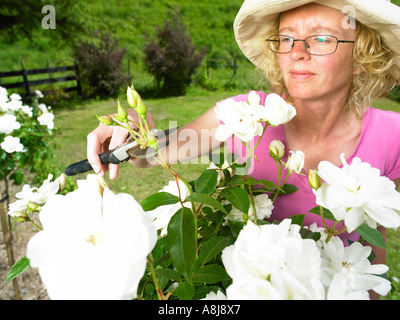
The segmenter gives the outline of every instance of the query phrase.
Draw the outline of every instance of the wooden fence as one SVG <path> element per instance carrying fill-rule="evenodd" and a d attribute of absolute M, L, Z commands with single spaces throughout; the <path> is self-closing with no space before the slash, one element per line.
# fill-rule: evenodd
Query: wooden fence
<path fill-rule="evenodd" d="M 62 89 L 66 92 L 77 91 L 79 95 L 82 95 L 81 87 L 79 77 L 79 69 L 76 61 L 73 65 L 67 66 L 55 67 L 51 67 L 36 69 L 27 70 L 21 62 L 22 70 L 18 71 L 0 72 L 0 86 L 1 86 L 7 89 L 16 88 L 25 88 L 25 95 L 21 95 L 24 99 L 32 96 L 31 87 L 38 86 L 46 84 L 52 84 L 56 83 L 72 81 L 76 81 L 76 86 Z M 19 82 L 9 83 L 2 83 L 1 79 L 9 77 L 15 77 L 18 76 L 23 76 L 23 81 Z M 35 75 L 39 74 L 48 74 L 49 78 L 42 79 L 38 80 L 29 80 L 27 76 Z M 73 75 L 69 75 L 58 77 L 53 77 L 53 73 L 63 73 L 73 71 Z"/>

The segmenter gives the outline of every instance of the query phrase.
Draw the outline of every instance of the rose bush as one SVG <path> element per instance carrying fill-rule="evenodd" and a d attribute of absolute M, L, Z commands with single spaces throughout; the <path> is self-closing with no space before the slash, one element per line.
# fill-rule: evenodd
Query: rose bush
<path fill-rule="evenodd" d="M 38 267 L 44 283 L 54 298 L 75 298 L 204 299 L 369 299 L 369 289 L 385 296 L 391 288 L 390 281 L 384 278 L 389 267 L 382 265 L 371 265 L 371 248 L 363 246 L 364 240 L 375 246 L 385 247 L 384 239 L 376 228 L 379 224 L 393 229 L 400 226 L 398 214 L 399 196 L 394 186 L 375 169 L 357 159 L 341 169 L 327 162 L 321 163 L 317 171 L 310 171 L 308 180 L 315 193 L 318 205 L 310 211 L 320 215 L 323 227 L 303 226 L 304 215 L 296 215 L 279 223 L 270 223 L 265 221 L 274 209 L 274 201 L 279 195 L 296 191 L 296 187 L 285 184 L 290 174 L 300 174 L 304 164 L 304 153 L 290 151 L 287 163 L 282 160 L 286 152 L 282 143 L 274 140 L 270 147 L 270 154 L 278 167 L 278 182 L 254 179 L 246 174 L 246 162 L 240 164 L 233 155 L 221 153 L 210 155 L 211 165 L 194 181 L 186 181 L 167 164 L 160 153 L 155 158 L 172 176 L 171 182 L 164 188 L 143 200 L 139 207 L 129 195 L 115 195 L 105 186 L 81 187 L 65 196 L 54 195 L 54 190 L 43 193 L 50 196 L 41 205 L 42 195 L 32 199 L 34 192 L 42 194 L 42 186 L 38 190 L 26 185 L 21 192 L 20 200 L 10 206 L 10 212 L 28 212 L 38 214 L 43 230 L 33 237 L 28 247 L 27 256 L 11 269 L 8 280 L 12 279 L 28 266 Z M 252 150 L 246 143 L 253 139 L 260 140 L 268 125 L 281 125 L 295 116 L 295 110 L 280 97 L 273 95 L 261 107 L 258 93 L 251 91 L 247 102 L 239 103 L 231 99 L 222 102 L 215 107 L 216 115 L 222 122 L 215 135 L 222 141 L 232 135 L 240 137 L 249 150 L 249 159 L 259 143 Z M 128 103 L 139 113 L 138 132 L 133 131 L 125 110 L 118 104 L 118 115 L 98 117 L 100 121 L 108 125 L 121 125 L 128 128 L 141 146 L 158 148 L 157 140 L 150 134 L 145 119 L 146 109 L 137 92 L 130 87 L 127 92 Z M 339 219 L 348 230 L 355 230 L 360 236 L 359 242 L 345 244 L 337 236 L 346 229 L 335 229 Z M 371 193 L 380 194 L 380 201 L 372 200 Z M 326 220 L 336 221 L 331 228 L 327 227 Z M 50 186 L 50 177 L 43 185 Z M 80 258 L 78 263 L 72 251 Z M 147 270 L 144 261 L 147 255 Z"/>
<path fill-rule="evenodd" d="M 39 99 L 43 97 L 40 91 L 36 91 L 33 101 L 31 106 L 25 105 L 19 95 L 15 93 L 9 96 L 6 88 L 0 87 L 0 179 L 11 179 L 17 185 L 23 182 L 24 174 L 24 169 L 39 175 L 39 179 L 43 179 L 43 173 L 49 171 L 46 162 L 51 152 L 51 144 L 54 134 L 54 116 L 50 108 L 43 104 L 39 104 Z"/>

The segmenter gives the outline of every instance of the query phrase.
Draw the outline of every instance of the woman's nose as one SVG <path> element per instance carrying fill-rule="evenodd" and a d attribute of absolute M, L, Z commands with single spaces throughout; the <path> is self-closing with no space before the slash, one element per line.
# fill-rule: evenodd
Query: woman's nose
<path fill-rule="evenodd" d="M 292 49 L 290 53 L 290 57 L 295 60 L 304 59 L 308 60 L 311 56 L 306 50 L 306 43 L 303 41 L 295 41 L 293 45 Z"/>

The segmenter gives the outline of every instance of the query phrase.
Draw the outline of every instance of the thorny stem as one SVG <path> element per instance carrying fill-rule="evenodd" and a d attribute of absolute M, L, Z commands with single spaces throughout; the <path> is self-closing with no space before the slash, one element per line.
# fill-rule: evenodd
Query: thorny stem
<path fill-rule="evenodd" d="M 151 252 L 148 256 L 148 263 L 149 267 L 153 280 L 157 294 L 159 300 L 165 300 L 165 298 L 159 286 L 156 275 L 154 270 L 153 263 L 154 260 L 152 255 Z"/>

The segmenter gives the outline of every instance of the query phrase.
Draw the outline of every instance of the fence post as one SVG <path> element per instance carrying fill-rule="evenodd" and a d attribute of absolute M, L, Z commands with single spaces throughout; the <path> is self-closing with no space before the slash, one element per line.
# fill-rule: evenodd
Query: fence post
<path fill-rule="evenodd" d="M 28 81 L 27 74 L 28 76 L 27 71 L 24 66 L 23 62 L 21 59 L 21 64 L 23 75 L 24 85 L 26 93 L 26 98 L 29 98 L 31 94 L 30 93 L 29 83 Z"/>
<path fill-rule="evenodd" d="M 81 84 L 80 81 L 79 67 L 76 57 L 74 60 L 75 71 L 77 86 L 77 90 L 79 95 L 82 96 Z"/>

